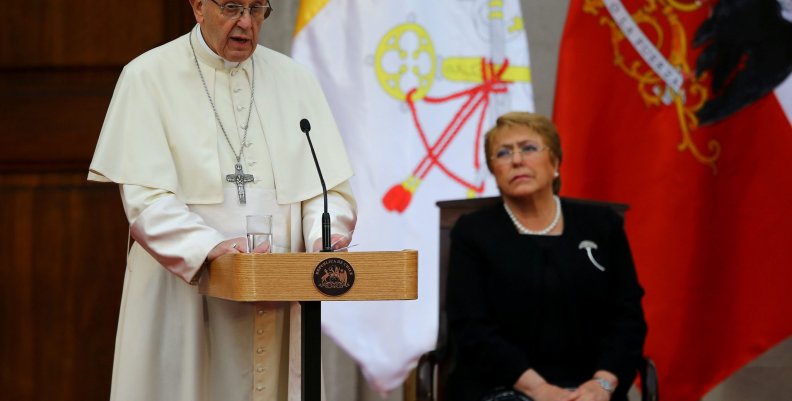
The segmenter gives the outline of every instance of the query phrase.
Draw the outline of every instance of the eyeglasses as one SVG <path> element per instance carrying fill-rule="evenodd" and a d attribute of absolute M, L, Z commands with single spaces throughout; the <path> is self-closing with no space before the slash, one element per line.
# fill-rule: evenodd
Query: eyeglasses
<path fill-rule="evenodd" d="M 515 154 L 520 154 L 522 158 L 529 159 L 537 155 L 549 147 L 540 147 L 534 144 L 524 144 L 517 147 L 504 147 L 499 149 L 491 159 L 499 163 L 505 164 L 511 162 Z M 515 148 L 518 150 L 515 152 Z"/>
<path fill-rule="evenodd" d="M 251 17 L 252 18 L 260 21 L 269 17 L 273 9 L 269 2 L 265 5 L 253 5 L 246 7 L 237 3 L 226 3 L 221 5 L 215 0 L 210 0 L 219 7 L 223 16 L 229 19 L 240 19 L 246 9 Z"/>

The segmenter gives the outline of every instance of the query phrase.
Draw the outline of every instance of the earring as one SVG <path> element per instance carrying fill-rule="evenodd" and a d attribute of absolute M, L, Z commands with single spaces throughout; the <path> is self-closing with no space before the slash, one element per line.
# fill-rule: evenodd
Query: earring
<path fill-rule="evenodd" d="M 560 172 L 556 171 L 554 173 L 554 178 L 558 178 L 559 177 L 559 173 Z"/>

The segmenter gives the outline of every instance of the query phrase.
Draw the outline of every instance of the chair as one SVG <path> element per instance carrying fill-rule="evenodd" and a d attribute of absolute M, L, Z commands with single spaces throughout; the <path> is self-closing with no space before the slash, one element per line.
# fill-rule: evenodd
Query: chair
<path fill-rule="evenodd" d="M 445 383 L 453 363 L 453 357 L 450 352 L 447 337 L 447 320 L 445 310 L 446 281 L 447 277 L 450 248 L 450 231 L 460 216 L 478 209 L 500 202 L 500 197 L 469 199 L 436 202 L 440 212 L 440 235 L 439 320 L 438 340 L 436 349 L 425 354 L 421 357 L 414 373 L 415 379 L 414 391 L 415 401 L 446 401 L 445 394 Z M 642 397 L 642 401 L 659 401 L 659 390 L 655 366 L 652 360 L 645 357 L 644 363 L 639 370 Z M 578 199 L 565 198 L 567 202 L 601 205 L 607 205 L 623 216 L 628 209 L 629 205 Z M 405 400 L 411 399 L 410 394 L 405 394 Z M 409 391 L 413 390 L 410 385 Z"/>

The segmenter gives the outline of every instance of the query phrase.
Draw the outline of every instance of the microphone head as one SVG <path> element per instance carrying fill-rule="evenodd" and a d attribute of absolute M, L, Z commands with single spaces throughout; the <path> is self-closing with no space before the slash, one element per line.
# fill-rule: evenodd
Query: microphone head
<path fill-rule="evenodd" d="M 306 118 L 300 120 L 300 128 L 304 133 L 308 134 L 311 129 L 310 123 Z"/>

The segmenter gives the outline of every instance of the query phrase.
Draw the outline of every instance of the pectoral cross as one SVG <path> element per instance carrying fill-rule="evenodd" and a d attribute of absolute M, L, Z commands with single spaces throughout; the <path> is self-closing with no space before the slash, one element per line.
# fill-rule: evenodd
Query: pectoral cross
<path fill-rule="evenodd" d="M 232 182 L 236 183 L 239 200 L 240 204 L 245 204 L 246 200 L 245 183 L 254 182 L 254 177 L 250 174 L 244 174 L 243 169 L 241 163 L 235 163 L 235 173 L 226 175 L 226 179 L 228 182 Z"/>

